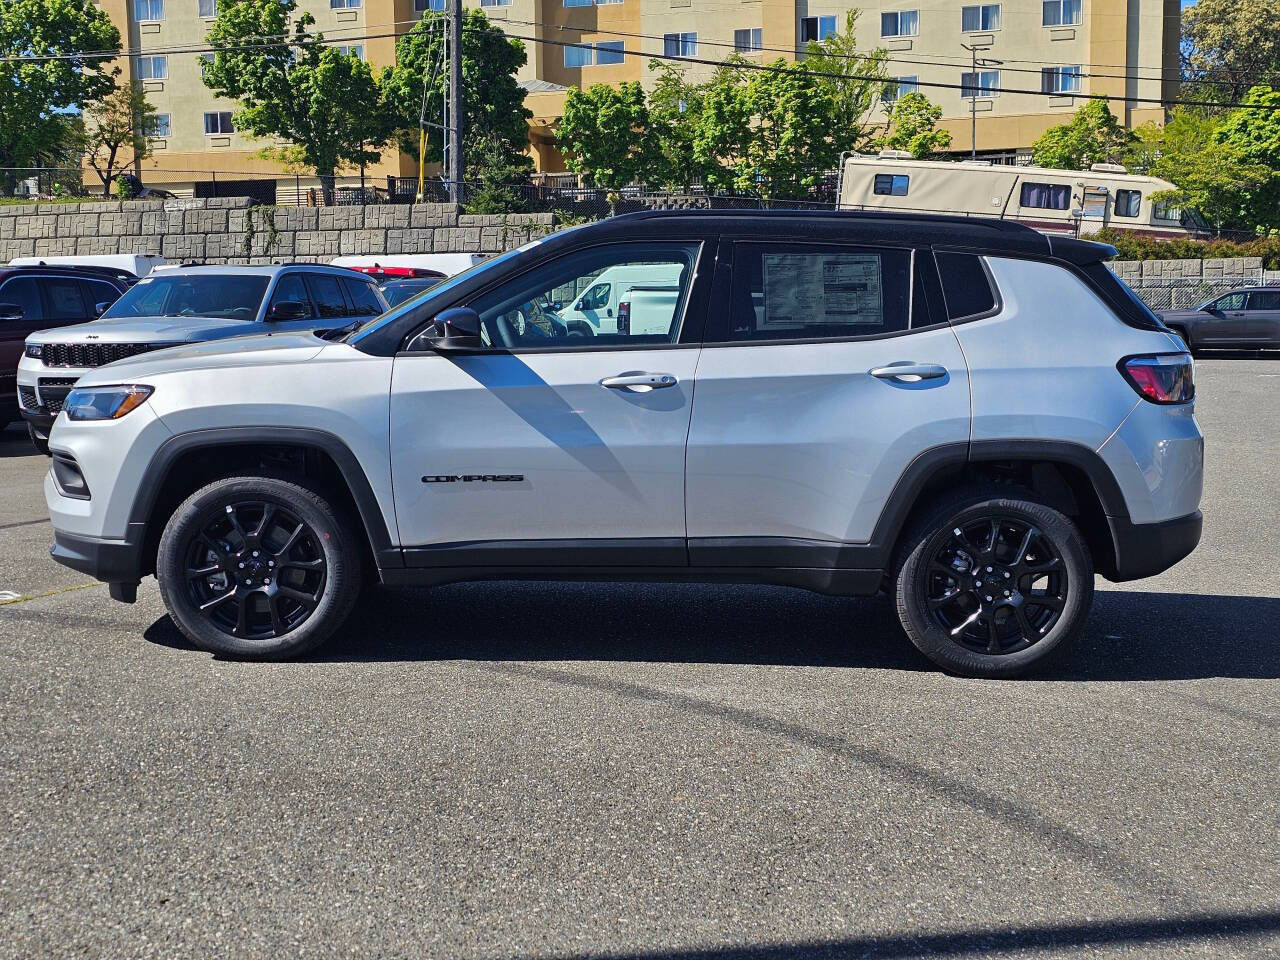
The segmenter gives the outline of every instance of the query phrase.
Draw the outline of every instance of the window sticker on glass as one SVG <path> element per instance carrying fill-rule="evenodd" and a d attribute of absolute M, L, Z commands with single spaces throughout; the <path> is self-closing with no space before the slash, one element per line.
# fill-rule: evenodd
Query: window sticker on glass
<path fill-rule="evenodd" d="M 853 324 L 883 326 L 884 315 L 880 257 L 876 254 L 782 255 L 765 254 L 763 258 L 764 326 L 801 326 L 821 324 L 849 325 Z"/>

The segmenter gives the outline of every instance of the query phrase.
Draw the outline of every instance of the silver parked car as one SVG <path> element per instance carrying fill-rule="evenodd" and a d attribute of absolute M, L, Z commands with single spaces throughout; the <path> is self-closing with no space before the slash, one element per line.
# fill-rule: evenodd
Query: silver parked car
<path fill-rule="evenodd" d="M 1218 296 L 1191 310 L 1165 312 L 1160 316 L 1164 323 L 1184 340 L 1193 352 L 1209 349 L 1280 349 L 1280 287 L 1251 287 L 1237 289 Z"/>
<path fill-rule="evenodd" d="M 96 321 L 37 332 L 27 338 L 17 375 L 20 409 L 38 449 L 47 454 L 47 437 L 70 389 L 83 374 L 97 367 L 165 347 L 265 332 L 333 331 L 349 328 L 383 312 L 388 307 L 373 279 L 344 268 L 305 264 L 257 266 L 193 266 L 153 271 L 107 308 Z"/>
<path fill-rule="evenodd" d="M 1152 576 L 1184 558 L 1200 540 L 1203 439 L 1194 415 L 1193 363 L 1183 347 L 1105 266 L 1115 249 L 993 220 L 885 214 L 691 211 L 638 213 L 564 231 L 452 277 L 335 343 L 304 334 L 199 344 L 124 361 L 89 374 L 73 389 L 49 439 L 54 459 L 45 487 L 58 561 L 109 583 L 115 599 L 133 601 L 140 578 L 154 573 L 175 624 L 201 648 L 244 658 L 300 655 L 328 638 L 356 607 L 362 578 L 428 586 L 463 580 L 556 579 L 771 583 L 842 595 L 890 593 L 908 637 L 941 667 L 964 675 L 998 677 L 1024 672 L 1080 631 L 1089 613 L 1096 572 L 1115 581 Z M 622 267 L 639 269 L 676 293 L 647 308 L 644 324 L 585 334 L 546 322 L 541 305 Z"/>

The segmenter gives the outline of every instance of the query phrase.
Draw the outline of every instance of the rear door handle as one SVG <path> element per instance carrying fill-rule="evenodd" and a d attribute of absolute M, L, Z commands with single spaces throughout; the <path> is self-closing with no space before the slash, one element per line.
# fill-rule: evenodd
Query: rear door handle
<path fill-rule="evenodd" d="M 900 363 L 874 368 L 868 372 L 872 376 L 881 379 L 896 379 L 911 382 L 926 380 L 939 379 L 948 376 L 948 371 L 946 367 L 938 364 L 916 363 Z"/>
<path fill-rule="evenodd" d="M 636 392 L 647 392 L 648 390 L 672 387 L 678 382 L 675 376 L 664 373 L 659 373 L 637 372 L 639 373 L 626 373 L 604 379 L 600 382 L 603 387 L 615 389 L 627 389 Z"/>

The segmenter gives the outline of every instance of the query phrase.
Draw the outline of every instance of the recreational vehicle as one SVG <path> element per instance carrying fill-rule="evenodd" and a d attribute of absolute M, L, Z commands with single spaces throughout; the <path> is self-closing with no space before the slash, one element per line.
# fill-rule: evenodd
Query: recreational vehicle
<path fill-rule="evenodd" d="M 1162 237 L 1196 237 L 1207 230 L 1197 213 L 1153 200 L 1153 195 L 1175 189 L 1174 184 L 1156 177 L 1127 173 L 1121 165 L 1095 163 L 1087 172 L 1028 166 L 993 165 L 988 161 L 920 161 L 903 152 L 886 151 L 878 155 L 847 155 L 841 169 L 839 201 L 840 209 L 881 209 L 994 217 L 1015 220 L 1048 234 L 1087 235 L 1107 227 Z"/>

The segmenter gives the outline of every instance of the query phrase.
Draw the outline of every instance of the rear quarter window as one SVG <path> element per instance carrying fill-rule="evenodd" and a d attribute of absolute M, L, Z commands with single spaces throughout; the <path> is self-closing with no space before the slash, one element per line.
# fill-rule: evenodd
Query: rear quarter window
<path fill-rule="evenodd" d="M 951 320 L 960 320 L 985 315 L 996 309 L 997 299 L 988 274 L 978 255 L 938 251 L 935 255 L 948 315 Z"/>

